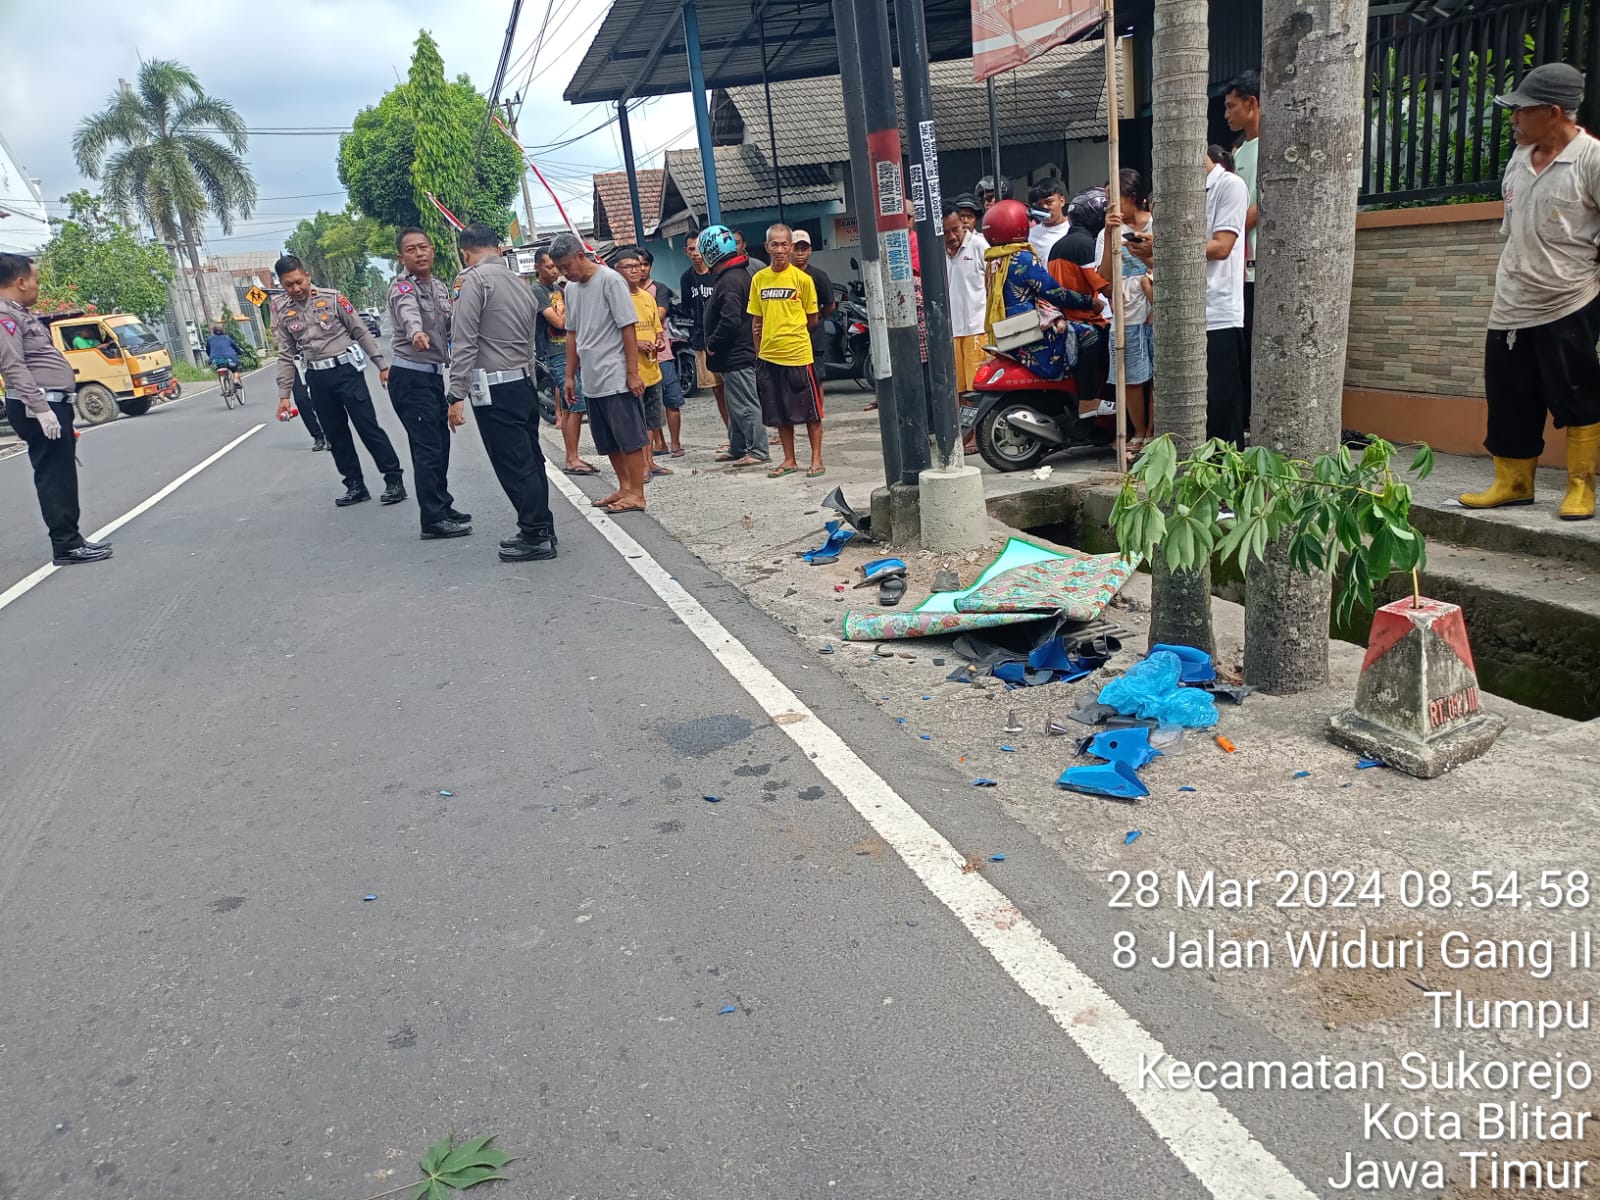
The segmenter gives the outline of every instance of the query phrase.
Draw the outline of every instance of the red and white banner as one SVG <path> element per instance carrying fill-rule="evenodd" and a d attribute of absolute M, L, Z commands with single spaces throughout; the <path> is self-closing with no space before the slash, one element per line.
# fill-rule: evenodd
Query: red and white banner
<path fill-rule="evenodd" d="M 972 36 L 975 80 L 981 82 L 996 74 L 1019 66 L 1091 29 L 1102 21 L 1103 9 L 1098 0 L 972 0 Z"/>
<path fill-rule="evenodd" d="M 497 114 L 493 114 L 493 121 L 502 133 L 517 149 L 522 156 L 525 164 L 534 174 L 549 195 L 556 209 L 571 233 L 592 253 L 594 247 L 585 239 L 567 213 L 560 200 L 536 164 L 528 154 L 525 149 Z"/>
<path fill-rule="evenodd" d="M 423 192 L 435 209 L 444 217 L 444 218 L 454 231 L 461 232 L 465 226 L 432 192 Z"/>

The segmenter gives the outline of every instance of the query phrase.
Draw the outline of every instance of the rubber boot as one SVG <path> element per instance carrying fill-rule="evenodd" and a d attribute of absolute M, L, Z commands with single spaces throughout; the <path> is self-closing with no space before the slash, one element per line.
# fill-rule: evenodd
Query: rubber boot
<path fill-rule="evenodd" d="M 1484 509 L 1508 506 L 1531 505 L 1534 501 L 1535 474 L 1538 462 L 1538 458 L 1514 459 L 1493 457 L 1495 480 L 1491 486 L 1483 492 L 1459 495 L 1460 504 L 1469 508 Z"/>
<path fill-rule="evenodd" d="M 1595 516 L 1595 480 L 1597 461 L 1600 457 L 1600 423 L 1567 428 L 1567 455 L 1568 487 L 1558 514 L 1561 520 L 1585 520 Z"/>

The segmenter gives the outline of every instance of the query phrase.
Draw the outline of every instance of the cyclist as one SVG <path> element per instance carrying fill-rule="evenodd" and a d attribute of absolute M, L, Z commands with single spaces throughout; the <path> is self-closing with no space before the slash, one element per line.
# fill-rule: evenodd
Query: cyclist
<path fill-rule="evenodd" d="M 233 384 L 237 386 L 240 382 L 239 367 L 239 349 L 233 338 L 226 333 L 224 324 L 218 323 L 213 325 L 212 332 L 208 337 L 206 347 L 208 357 L 213 367 L 227 366 L 230 370 Z"/>

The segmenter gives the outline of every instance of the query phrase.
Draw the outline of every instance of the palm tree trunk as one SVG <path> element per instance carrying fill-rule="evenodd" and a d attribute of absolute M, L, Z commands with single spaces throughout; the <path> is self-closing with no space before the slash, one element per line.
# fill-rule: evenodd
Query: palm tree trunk
<path fill-rule="evenodd" d="M 1152 93 L 1152 132 L 1153 192 L 1159 199 L 1159 230 L 1155 240 L 1155 325 L 1156 432 L 1172 434 L 1181 451 L 1204 442 L 1206 406 L 1205 260 L 1206 227 L 1204 178 L 1209 57 L 1208 0 L 1155 0 Z M 1187 572 L 1170 572 L 1158 550 L 1154 566 L 1151 641 L 1183 644 L 1213 650 L 1209 567 Z"/>
<path fill-rule="evenodd" d="M 1367 0 L 1266 0 L 1263 12 L 1263 70 L 1258 241 L 1257 323 L 1254 344 L 1253 440 L 1297 460 L 1338 449 L 1363 134 L 1362 119 Z M 1290 567 L 1287 538 L 1268 547 L 1265 561 L 1252 563 L 1247 574 L 1246 677 L 1266 692 L 1291 694 L 1327 684 L 1331 581 L 1327 573 L 1303 574 Z"/>
<path fill-rule="evenodd" d="M 213 312 L 207 293 L 198 252 L 198 242 L 189 223 L 185 220 L 182 227 L 184 246 L 194 273 L 196 289 L 202 311 L 200 323 L 208 325 L 212 321 L 220 317 L 220 312 Z"/>

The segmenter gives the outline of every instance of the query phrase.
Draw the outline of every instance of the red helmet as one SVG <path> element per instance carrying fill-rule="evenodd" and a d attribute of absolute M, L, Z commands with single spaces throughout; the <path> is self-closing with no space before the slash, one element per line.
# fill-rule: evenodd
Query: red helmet
<path fill-rule="evenodd" d="M 1027 207 L 1019 201 L 1007 198 L 996 203 L 987 210 L 982 223 L 982 232 L 989 244 L 995 246 L 1027 241 L 1030 224 L 1030 217 Z"/>

